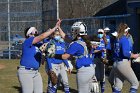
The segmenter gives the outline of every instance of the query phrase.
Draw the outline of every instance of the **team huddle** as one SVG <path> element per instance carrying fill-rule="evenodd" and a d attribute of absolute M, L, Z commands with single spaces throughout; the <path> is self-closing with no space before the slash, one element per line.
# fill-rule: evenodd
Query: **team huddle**
<path fill-rule="evenodd" d="M 108 79 L 111 85 L 112 89 L 112 93 L 121 93 L 122 88 L 124 80 L 127 80 L 131 85 L 129 93 L 136 93 L 139 86 L 138 80 L 134 72 L 131 67 L 131 59 L 138 59 L 140 56 L 139 54 L 133 54 L 133 41 L 132 37 L 129 33 L 130 28 L 124 23 L 120 23 L 118 30 L 110 35 L 109 34 L 110 29 L 107 27 L 103 29 L 98 29 L 96 36 L 90 37 L 87 34 L 87 25 L 82 22 L 75 22 L 71 27 L 71 36 L 64 33 L 60 26 L 61 20 L 59 19 L 56 24 L 54 28 L 50 29 L 43 33 L 39 35 L 37 29 L 34 27 L 30 27 L 25 29 L 25 35 L 26 39 L 23 44 L 22 51 L 22 56 L 20 62 L 20 66 L 18 66 L 18 76 L 20 84 L 22 88 L 22 93 L 43 93 L 43 84 L 41 74 L 39 73 L 39 69 L 40 65 L 45 63 L 45 69 L 48 76 L 47 93 L 57 93 L 57 88 L 62 84 L 64 88 L 64 93 L 73 93 L 70 91 L 68 79 L 67 72 L 70 74 L 73 68 L 72 62 L 74 62 L 77 73 L 76 74 L 76 81 L 78 93 L 105 93 L 105 66 L 112 62 L 113 66 Z M 137 60 L 133 61 L 137 63 Z"/>

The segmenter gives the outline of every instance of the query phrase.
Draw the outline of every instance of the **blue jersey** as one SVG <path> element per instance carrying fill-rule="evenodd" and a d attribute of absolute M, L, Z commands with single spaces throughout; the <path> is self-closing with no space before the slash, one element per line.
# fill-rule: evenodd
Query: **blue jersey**
<path fill-rule="evenodd" d="M 71 55 L 76 56 L 76 68 L 78 69 L 82 67 L 83 66 L 90 66 L 88 65 L 93 64 L 92 60 L 89 55 L 87 56 L 85 56 L 78 58 L 79 56 L 84 55 L 84 47 L 80 44 L 76 42 L 72 42 L 66 51 L 66 53 Z"/>
<path fill-rule="evenodd" d="M 129 44 L 129 41 L 127 37 L 123 35 L 119 40 L 118 39 L 115 45 L 115 50 L 114 48 L 115 52 L 115 56 L 116 60 L 129 59 L 130 59 L 131 53 L 131 48 Z"/>
<path fill-rule="evenodd" d="M 130 37 L 127 37 L 129 42 L 129 45 L 131 49 L 132 52 L 133 50 L 133 44 L 132 37 L 128 36 Z"/>
<path fill-rule="evenodd" d="M 55 44 L 55 50 L 56 48 L 55 53 L 56 54 L 64 54 L 65 52 L 65 42 L 61 42 L 54 40 L 50 41 L 52 40 L 49 41 L 52 42 Z M 51 69 L 52 69 L 51 63 L 58 64 L 62 63 L 63 61 L 68 68 L 69 66 L 67 60 L 64 60 L 52 58 L 46 58 L 46 60 L 48 63 L 48 68 Z"/>
<path fill-rule="evenodd" d="M 34 37 L 29 37 L 31 38 L 26 39 L 23 44 L 22 47 L 22 56 L 20 61 L 20 65 L 22 66 L 38 69 L 39 68 L 41 60 L 41 53 L 38 47 L 40 47 L 42 44 L 41 43 L 33 44 L 32 43 L 34 39 Z"/>
<path fill-rule="evenodd" d="M 119 54 L 120 49 L 119 46 L 119 42 L 117 38 L 112 38 L 112 43 L 111 41 L 112 46 L 111 49 L 112 55 L 112 59 L 114 63 L 116 60 L 116 58 Z"/>
<path fill-rule="evenodd" d="M 106 36 L 107 42 L 106 49 L 111 50 L 111 49 L 110 36 L 108 35 Z"/>
<path fill-rule="evenodd" d="M 48 43 L 50 40 L 50 38 L 46 38 L 42 41 L 45 43 Z"/>
<path fill-rule="evenodd" d="M 100 40 L 100 45 L 95 49 L 98 50 L 102 50 L 106 48 L 105 45 L 105 43 L 103 39 Z M 104 57 L 104 52 L 100 52 L 102 53 L 95 53 L 95 57 L 102 58 Z"/>
<path fill-rule="evenodd" d="M 91 58 L 94 64 L 94 59 L 95 55 L 94 50 L 96 49 L 92 48 L 90 55 Z"/>

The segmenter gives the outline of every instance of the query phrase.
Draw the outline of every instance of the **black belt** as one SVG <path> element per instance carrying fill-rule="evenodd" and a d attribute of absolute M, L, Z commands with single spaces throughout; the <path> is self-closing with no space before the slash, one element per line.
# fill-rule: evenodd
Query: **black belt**
<path fill-rule="evenodd" d="M 124 59 L 117 59 L 117 61 L 123 61 Z M 129 60 L 131 59 L 125 59 L 126 60 L 130 61 Z"/>
<path fill-rule="evenodd" d="M 78 68 L 76 69 L 80 69 L 82 67 L 89 67 L 93 64 L 87 64 L 89 65 L 85 65 Z"/>
<path fill-rule="evenodd" d="M 18 65 L 17 69 L 22 68 L 28 70 L 37 70 L 39 69 L 29 67 L 19 66 Z"/>
<path fill-rule="evenodd" d="M 92 65 L 90 64 L 88 65 L 84 65 L 84 67 L 90 67 Z"/>

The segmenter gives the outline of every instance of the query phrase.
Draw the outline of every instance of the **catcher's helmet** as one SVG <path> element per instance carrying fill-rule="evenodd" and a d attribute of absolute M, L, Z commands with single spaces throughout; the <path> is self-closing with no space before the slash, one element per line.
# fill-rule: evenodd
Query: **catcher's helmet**
<path fill-rule="evenodd" d="M 87 35 L 87 29 L 86 25 L 82 22 L 76 22 L 72 25 L 71 29 L 72 33 L 72 38 L 75 39 L 77 35 Z"/>

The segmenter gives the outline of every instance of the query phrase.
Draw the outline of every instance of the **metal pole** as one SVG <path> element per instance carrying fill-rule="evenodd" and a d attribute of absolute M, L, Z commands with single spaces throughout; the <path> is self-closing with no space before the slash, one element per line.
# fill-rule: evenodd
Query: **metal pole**
<path fill-rule="evenodd" d="M 56 4 L 57 2 L 57 19 L 59 19 L 59 0 L 57 0 Z"/>
<path fill-rule="evenodd" d="M 106 25 L 105 20 L 104 18 L 103 20 L 103 27 L 104 29 Z"/>
<path fill-rule="evenodd" d="M 9 0 L 8 1 L 8 32 L 9 44 L 9 59 L 11 59 L 11 47 L 10 40 L 11 42 L 10 37 L 11 33 L 10 32 L 10 4 Z"/>

